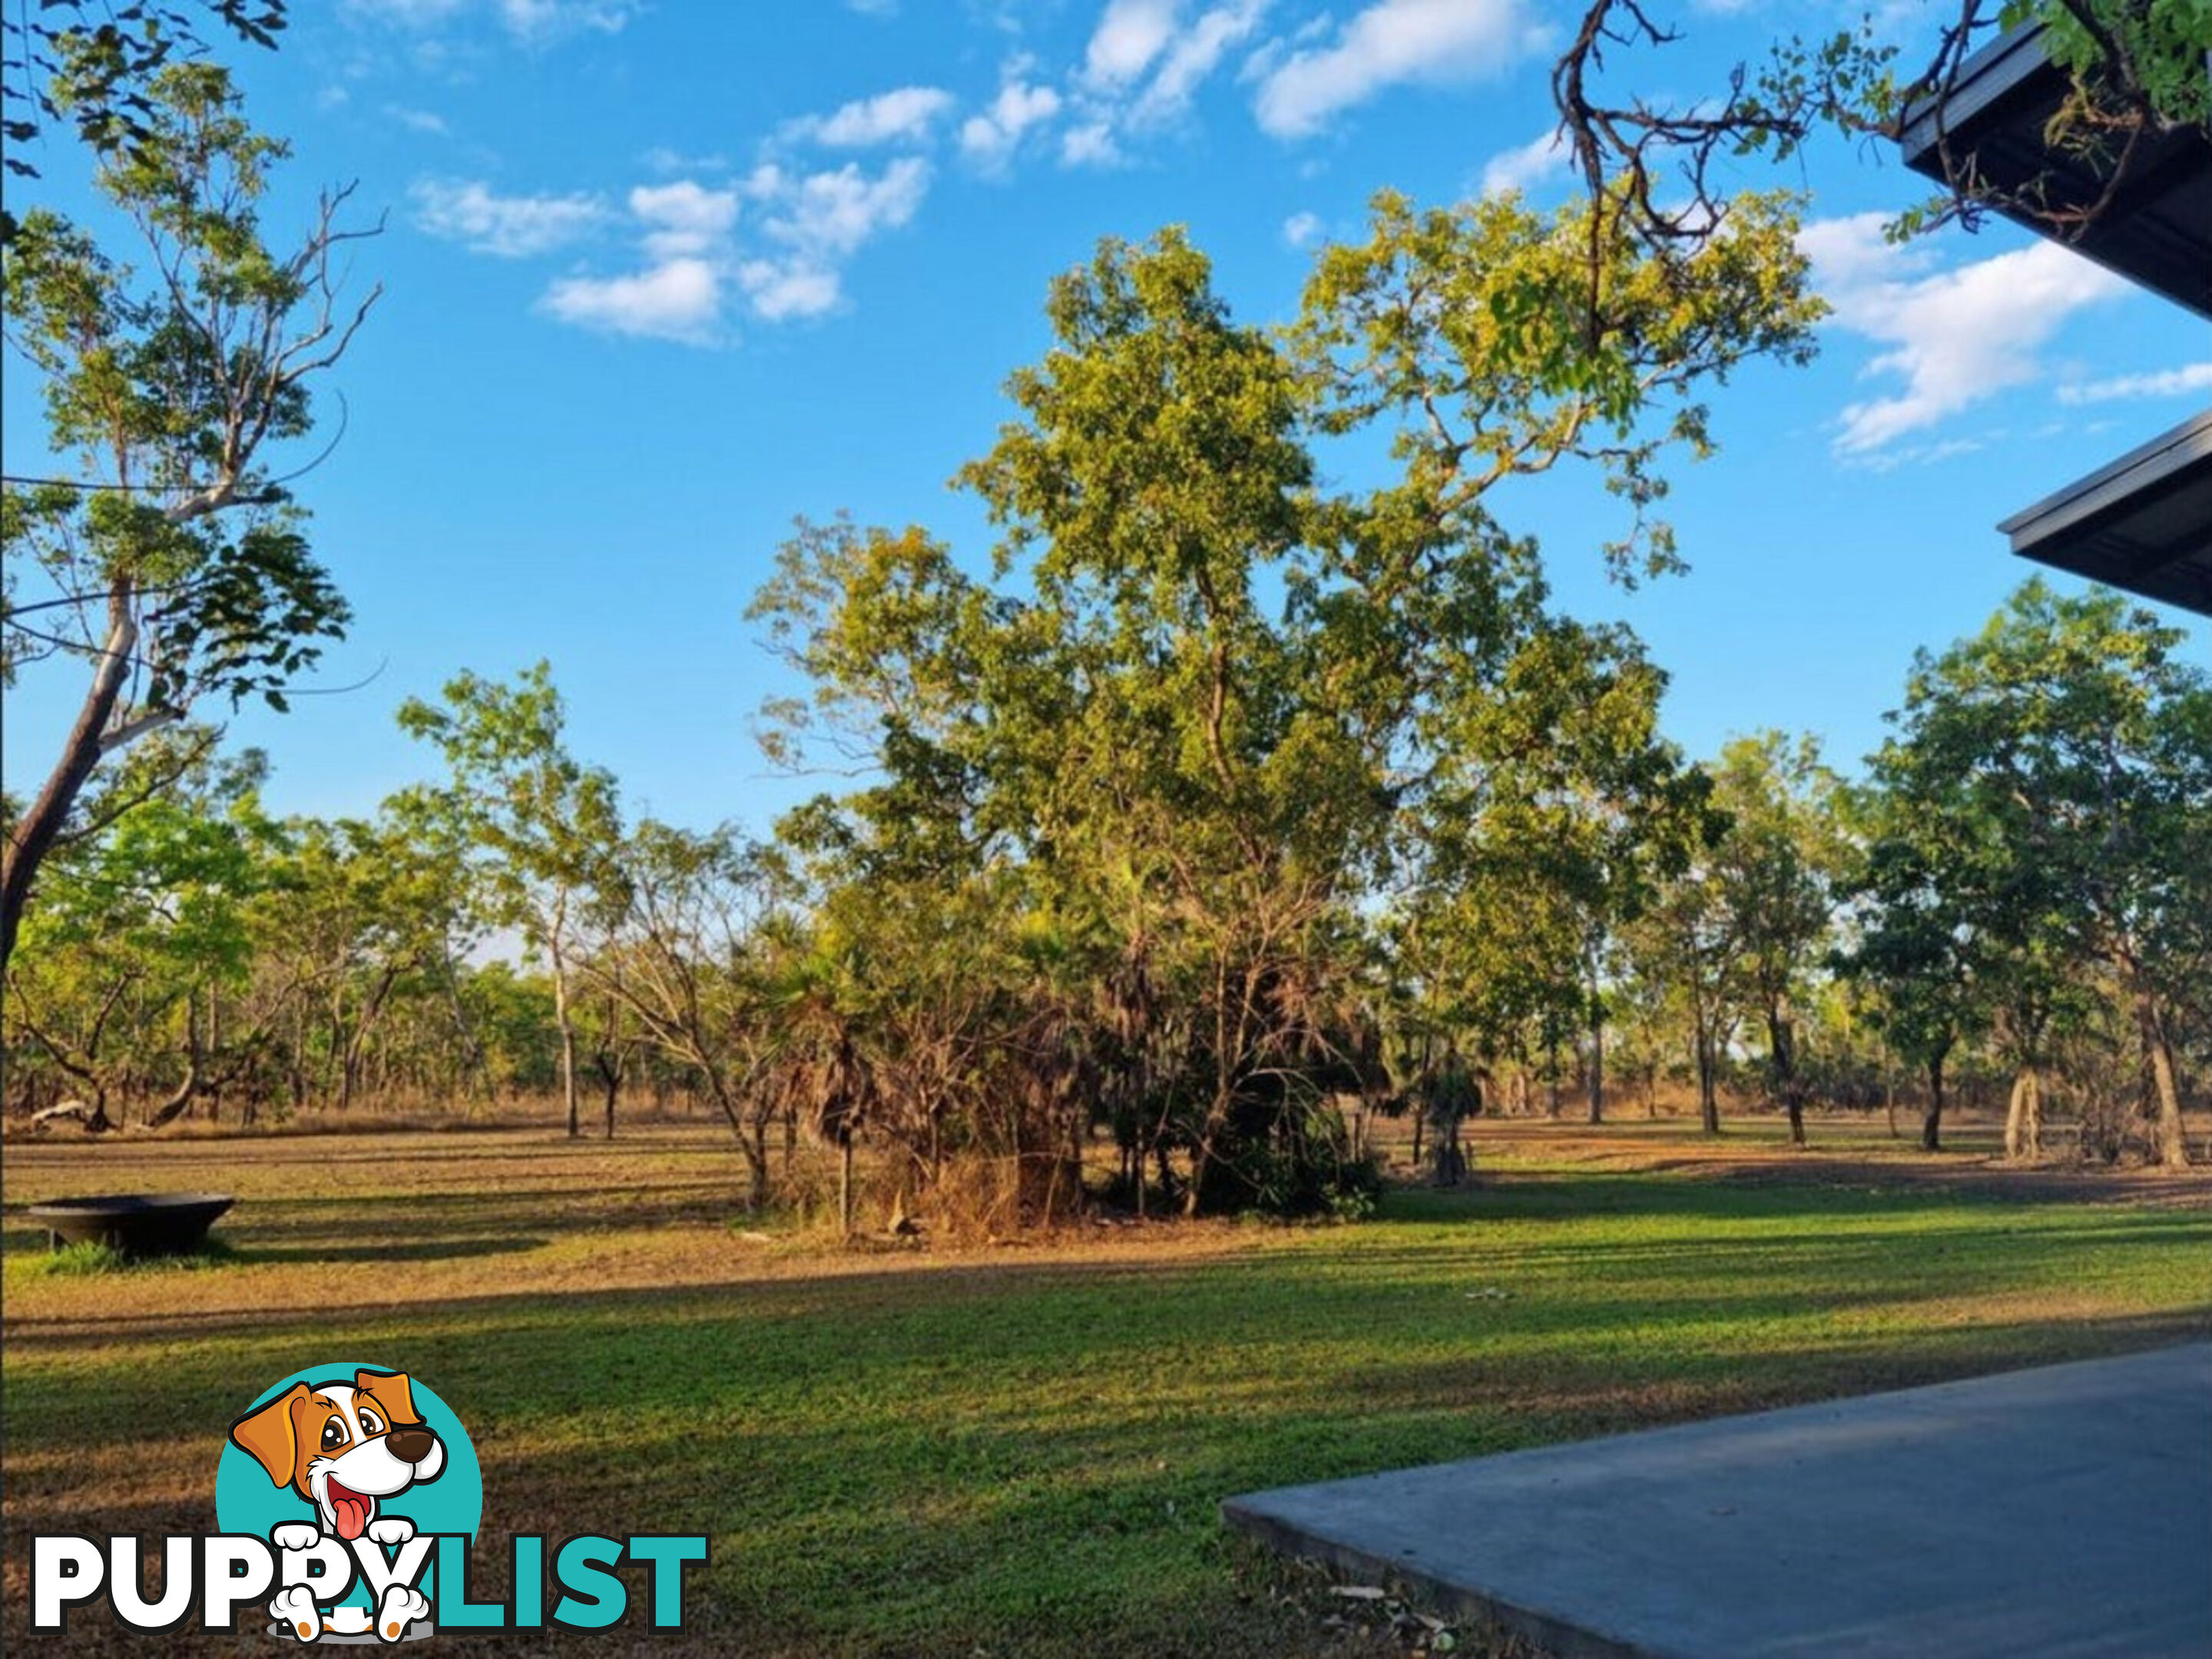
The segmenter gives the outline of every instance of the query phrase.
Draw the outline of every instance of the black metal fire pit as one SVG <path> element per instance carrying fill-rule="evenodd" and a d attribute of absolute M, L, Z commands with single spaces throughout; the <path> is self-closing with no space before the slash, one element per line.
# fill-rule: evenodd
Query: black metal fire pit
<path fill-rule="evenodd" d="M 66 1243 L 105 1243 L 129 1256 L 185 1254 L 201 1246 L 210 1224 L 235 1203 L 234 1196 L 204 1193 L 170 1193 L 61 1199 L 27 1206 L 26 1215 L 47 1230 L 50 1249 Z"/>

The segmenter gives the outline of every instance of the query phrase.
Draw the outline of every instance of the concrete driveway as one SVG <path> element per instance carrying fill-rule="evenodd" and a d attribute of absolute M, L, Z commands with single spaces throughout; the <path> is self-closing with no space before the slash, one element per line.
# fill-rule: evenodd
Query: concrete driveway
<path fill-rule="evenodd" d="M 1858 1655 L 2004 1659 L 2204 1659 L 2212 1655 L 2212 1343 L 2080 1363 L 1241 1497 L 1223 1505 L 1228 1524 L 1284 1551 L 1328 1560 L 1358 1578 L 1402 1577 L 1443 1605 L 1521 1630 L 1567 1659 L 1630 1654 L 1711 1659 Z"/>

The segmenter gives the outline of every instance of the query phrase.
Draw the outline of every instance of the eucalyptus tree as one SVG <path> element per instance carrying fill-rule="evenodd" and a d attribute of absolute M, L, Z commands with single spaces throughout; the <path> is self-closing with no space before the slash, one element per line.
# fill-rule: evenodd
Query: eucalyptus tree
<path fill-rule="evenodd" d="M 341 300 L 340 251 L 362 234 L 338 223 L 349 190 L 328 191 L 289 252 L 264 232 L 263 197 L 286 146 L 251 129 L 226 71 L 205 62 L 161 67 L 129 101 L 132 120 L 92 126 L 98 191 L 129 227 L 136 251 L 129 259 L 51 207 L 33 207 L 5 242 L 6 339 L 43 388 L 49 459 L 11 467 L 0 514 L 8 576 L 0 672 L 8 684 L 33 663 L 74 664 L 84 678 L 79 706 L 44 781 L 14 818 L 0 862 L 0 973 L 3 973 L 40 867 L 65 832 L 88 785 L 102 765 L 149 732 L 185 720 L 205 700 L 285 706 L 284 690 L 343 629 L 349 611 L 307 543 L 304 519 L 267 465 L 273 451 L 312 430 L 310 386 L 345 352 L 377 295 L 356 306 Z M 64 33 L 57 108 L 70 114 L 92 38 Z"/>
<path fill-rule="evenodd" d="M 620 872 L 613 856 L 621 835 L 616 785 L 611 772 L 578 762 L 565 746 L 566 707 L 542 660 L 507 685 L 465 672 L 446 684 L 442 704 L 410 698 L 398 714 L 402 729 L 435 745 L 447 763 L 449 781 L 420 795 L 413 810 L 449 823 L 468 847 L 492 925 L 518 929 L 528 946 L 544 952 L 551 970 L 563 1097 L 569 1135 L 581 1133 L 572 990 L 577 945 L 590 909 L 617 890 Z"/>

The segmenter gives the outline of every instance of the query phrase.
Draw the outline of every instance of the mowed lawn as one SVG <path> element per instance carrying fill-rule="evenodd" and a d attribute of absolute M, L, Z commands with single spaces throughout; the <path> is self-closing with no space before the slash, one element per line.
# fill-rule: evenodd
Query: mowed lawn
<path fill-rule="evenodd" d="M 1215 1505 L 1241 1491 L 2171 1342 L 2212 1333 L 2212 1178 L 1997 1171 L 1971 1153 L 1926 1159 L 1865 1133 L 1817 1125 L 1829 1152 L 1791 1155 L 1759 1123 L 1712 1147 L 1665 1121 L 1589 1133 L 1541 1125 L 1480 1125 L 1476 1182 L 1460 1192 L 1394 1191 L 1378 1219 L 1354 1226 L 1092 1226 L 1073 1239 L 969 1250 L 837 1247 L 730 1219 L 741 1171 L 714 1130 L 672 1125 L 573 1144 L 542 1129 L 217 1139 L 11 1142 L 4 1161 L 5 1629 L 13 1651 L 148 1651 L 94 1615 L 26 1647 L 27 1535 L 212 1529 L 212 1474 L 230 1420 L 280 1375 L 325 1360 L 367 1358 L 412 1372 L 460 1413 L 483 1461 L 483 1585 L 501 1586 L 509 1533 L 708 1532 L 714 1549 L 683 1638 L 628 1637 L 640 1650 L 736 1654 L 1247 1655 L 1338 1652 L 1337 1639 L 1219 1530 Z M 64 1194 L 185 1188 L 235 1191 L 243 1200 L 218 1229 L 234 1253 L 216 1265 L 68 1278 L 42 1273 L 23 1204 Z M 608 1651 L 605 1640 L 441 1637 L 453 1650 Z"/>

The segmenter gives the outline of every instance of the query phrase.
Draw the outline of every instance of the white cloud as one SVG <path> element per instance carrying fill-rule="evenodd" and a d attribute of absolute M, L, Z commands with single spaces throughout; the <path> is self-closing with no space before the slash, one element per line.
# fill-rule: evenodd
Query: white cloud
<path fill-rule="evenodd" d="M 764 259 L 744 262 L 736 274 L 754 313 L 763 320 L 774 322 L 821 315 L 835 308 L 842 301 L 841 281 L 836 271 L 818 267 Z"/>
<path fill-rule="evenodd" d="M 660 186 L 634 187 L 628 199 L 633 215 L 652 228 L 644 237 L 643 246 L 648 257 L 659 264 L 709 254 L 726 240 L 737 218 L 738 204 L 735 191 L 710 191 L 687 179 Z"/>
<path fill-rule="evenodd" d="M 416 207 L 416 222 L 431 235 L 460 242 L 473 251 L 506 258 L 522 258 L 544 253 L 582 237 L 608 217 L 606 206 L 597 197 L 583 194 L 502 197 L 495 194 L 482 181 L 425 179 L 416 181 L 410 192 Z"/>
<path fill-rule="evenodd" d="M 702 258 L 674 258 L 636 275 L 603 279 L 579 276 L 559 279 L 549 288 L 540 303 L 545 311 L 564 321 L 630 336 L 662 338 L 689 343 L 709 343 L 717 337 L 720 302 L 720 281 L 713 266 Z"/>
<path fill-rule="evenodd" d="M 1066 166 L 1119 167 L 1126 159 L 1115 138 L 1110 125 L 1103 119 L 1090 121 L 1070 128 L 1063 137 L 1060 148 L 1061 161 Z"/>
<path fill-rule="evenodd" d="M 1237 0 L 1203 12 L 1188 30 L 1175 37 L 1165 49 L 1156 73 L 1132 107 L 1130 119 L 1138 125 L 1158 125 L 1181 116 L 1200 85 L 1211 76 L 1225 53 L 1254 32 L 1266 8 L 1266 0 Z"/>
<path fill-rule="evenodd" d="M 1109 0 L 1089 44 L 1084 71 L 1085 81 L 1105 88 L 1126 85 L 1144 72 L 1166 47 L 1175 32 L 1182 0 Z"/>
<path fill-rule="evenodd" d="M 1388 87 L 1406 82 L 1447 83 L 1498 75 L 1511 66 L 1541 38 L 1540 28 L 1523 17 L 1520 0 L 1378 0 L 1352 18 L 1328 45 L 1295 52 L 1269 66 L 1262 75 L 1255 111 L 1263 129 L 1279 137 L 1303 137 L 1320 131 L 1336 113 L 1365 100 Z"/>
<path fill-rule="evenodd" d="M 2094 381 L 2061 386 L 2057 390 L 2058 402 L 2074 406 L 2124 399 L 2174 397 L 2212 389 L 2212 362 L 2199 362 L 2172 369 L 2118 376 Z"/>
<path fill-rule="evenodd" d="M 1317 216 L 1309 211 L 1302 211 L 1285 220 L 1282 228 L 1282 239 L 1290 246 L 1296 249 L 1306 248 L 1320 240 L 1323 232 L 1322 222 Z"/>
<path fill-rule="evenodd" d="M 872 179 L 856 164 L 796 178 L 771 164 L 757 168 L 745 185 L 745 193 L 763 203 L 763 231 L 779 249 L 742 262 L 734 273 L 754 314 L 769 322 L 819 315 L 834 309 L 842 300 L 841 266 L 871 239 L 910 222 L 927 194 L 932 176 L 928 162 L 916 156 L 895 160 Z"/>
<path fill-rule="evenodd" d="M 1063 106 L 1060 95 L 1050 87 L 1028 82 L 1018 76 L 1007 81 L 987 111 L 969 118 L 960 128 L 959 141 L 963 152 L 986 172 L 1002 168 L 1029 131 L 1051 120 Z"/>
<path fill-rule="evenodd" d="M 1842 410 L 1834 448 L 1846 458 L 1874 457 L 1902 436 L 1931 427 L 2000 390 L 2033 381 L 2042 371 L 2036 354 L 2074 311 L 2127 293 L 2127 283 L 2057 245 L 2045 242 L 1949 270 L 1930 270 L 1932 254 L 1924 244 L 1891 245 L 1882 236 L 1886 216 L 1879 212 L 1810 223 L 1800 233 L 1800 247 L 1814 263 L 1815 284 L 1833 307 L 1833 323 L 1889 347 L 1869 362 L 1867 375 L 1901 375 L 1905 388 L 1894 395 L 1852 403 Z"/>
<path fill-rule="evenodd" d="M 1524 144 L 1495 155 L 1486 163 L 1480 183 L 1484 195 L 1501 194 L 1510 191 L 1525 191 L 1568 171 L 1572 154 L 1556 128 Z"/>
<path fill-rule="evenodd" d="M 933 87 L 909 86 L 845 104 L 827 117 L 810 117 L 791 123 L 785 131 L 792 137 L 807 138 L 832 148 L 865 148 L 896 142 L 916 143 L 927 139 L 933 124 L 952 107 L 955 100 L 950 92 Z"/>
<path fill-rule="evenodd" d="M 1115 165 L 1124 160 L 1123 144 L 1133 135 L 1172 125 L 1186 114 L 1197 92 L 1232 49 L 1255 32 L 1269 0 L 1224 0 L 1186 21 L 1184 0 L 1110 0 L 1093 33 L 1083 67 L 1070 82 L 1071 127 L 1060 143 L 1060 159 L 1066 165 Z M 981 124 L 971 123 L 981 154 L 991 154 L 993 133 Z"/>

